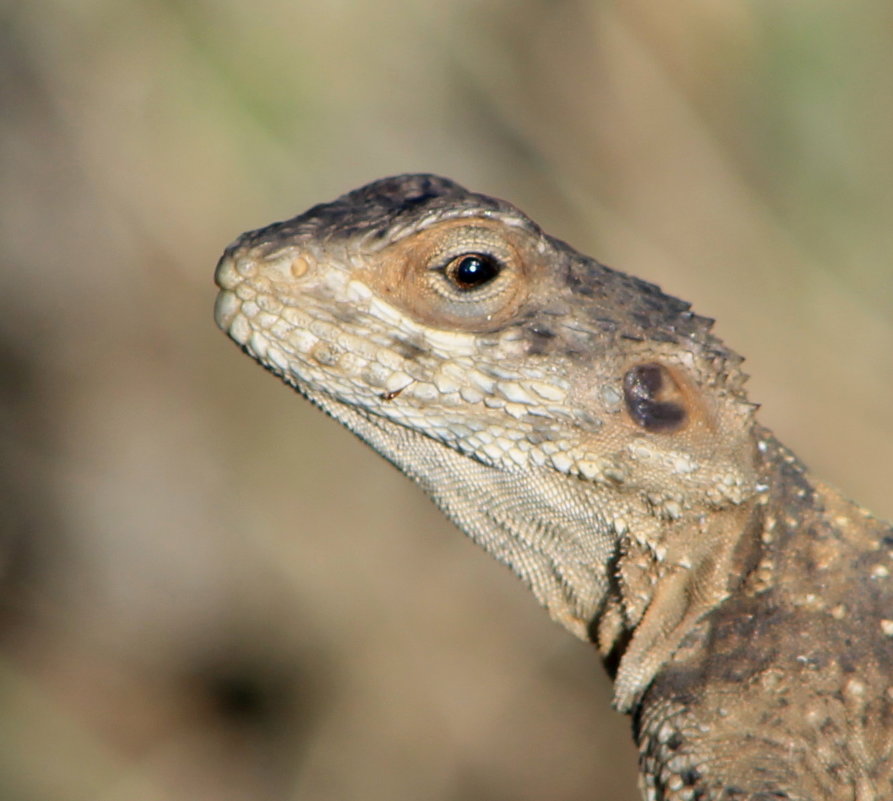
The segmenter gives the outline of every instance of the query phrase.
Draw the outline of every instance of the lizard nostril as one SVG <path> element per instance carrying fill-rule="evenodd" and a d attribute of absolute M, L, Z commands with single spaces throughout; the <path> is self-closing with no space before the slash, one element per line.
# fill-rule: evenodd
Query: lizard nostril
<path fill-rule="evenodd" d="M 257 263 L 250 253 L 242 253 L 233 257 L 235 272 L 240 276 L 246 278 L 252 277 L 258 272 Z"/>

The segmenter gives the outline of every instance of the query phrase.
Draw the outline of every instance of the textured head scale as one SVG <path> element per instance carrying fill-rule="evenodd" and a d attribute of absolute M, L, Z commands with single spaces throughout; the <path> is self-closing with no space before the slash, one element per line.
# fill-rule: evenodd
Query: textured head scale
<path fill-rule="evenodd" d="M 244 235 L 227 250 L 217 267 L 217 322 L 243 349 L 357 434 L 421 486 L 460 528 L 523 579 L 550 615 L 579 637 L 594 640 L 614 677 L 614 706 L 632 713 L 641 750 L 642 788 L 648 798 L 891 798 L 891 608 L 890 528 L 807 475 L 798 461 L 753 420 L 753 406 L 744 398 L 740 359 L 711 334 L 711 322 L 646 282 L 609 269 L 546 234 L 515 207 L 432 175 L 406 175 L 380 180 L 294 218 Z"/>
<path fill-rule="evenodd" d="M 739 504 L 754 493 L 753 463 L 740 444 L 750 435 L 752 408 L 741 393 L 740 359 L 710 334 L 710 322 L 651 284 L 610 269 L 550 237 L 511 204 L 465 190 L 454 182 L 428 174 L 383 179 L 287 220 L 244 235 L 229 248 L 218 266 L 217 322 L 250 353 L 415 478 L 462 528 L 519 573 L 554 615 L 582 637 L 603 599 L 618 538 L 629 533 L 659 553 L 668 553 L 661 522 L 695 518 L 706 509 Z"/>

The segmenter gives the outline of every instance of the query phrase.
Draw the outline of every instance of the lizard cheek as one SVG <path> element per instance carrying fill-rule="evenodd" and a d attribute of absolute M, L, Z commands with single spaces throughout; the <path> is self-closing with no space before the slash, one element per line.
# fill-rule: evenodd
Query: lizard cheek
<path fill-rule="evenodd" d="M 669 370 L 659 363 L 651 362 L 637 365 L 628 370 L 624 377 L 623 384 L 625 404 L 630 416 L 636 423 L 647 431 L 668 433 L 680 429 L 685 423 L 688 416 L 682 392 Z"/>

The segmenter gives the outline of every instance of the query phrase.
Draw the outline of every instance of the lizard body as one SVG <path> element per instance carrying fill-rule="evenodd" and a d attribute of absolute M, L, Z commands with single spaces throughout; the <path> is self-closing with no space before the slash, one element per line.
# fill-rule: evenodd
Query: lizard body
<path fill-rule="evenodd" d="M 549 236 L 511 204 L 466 190 L 434 175 L 385 178 L 287 221 L 245 234 L 227 249 L 217 268 L 217 323 L 247 352 L 348 428 L 419 484 L 459 527 L 518 575 L 557 622 L 597 646 L 615 681 L 615 707 L 632 715 L 646 799 L 862 801 L 893 799 L 893 531 L 814 478 L 755 419 L 737 356 L 710 332 L 712 322 L 646 282 L 605 267 Z"/>

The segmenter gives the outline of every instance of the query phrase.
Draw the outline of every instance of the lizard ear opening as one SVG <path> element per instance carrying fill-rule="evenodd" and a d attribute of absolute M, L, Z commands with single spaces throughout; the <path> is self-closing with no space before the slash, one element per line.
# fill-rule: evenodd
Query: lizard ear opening
<path fill-rule="evenodd" d="M 684 426 L 688 418 L 684 395 L 681 388 L 670 371 L 663 365 L 656 362 L 649 362 L 634 366 L 626 372 L 623 380 L 624 398 L 630 417 L 641 427 L 650 432 L 669 433 L 678 430 Z"/>

